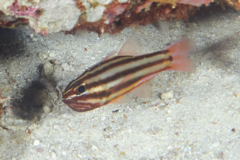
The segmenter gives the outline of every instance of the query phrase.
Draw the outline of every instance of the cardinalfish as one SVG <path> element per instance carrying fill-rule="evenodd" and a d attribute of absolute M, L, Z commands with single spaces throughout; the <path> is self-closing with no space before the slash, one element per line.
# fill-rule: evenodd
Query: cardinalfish
<path fill-rule="evenodd" d="M 67 105 L 74 110 L 80 112 L 92 110 L 115 101 L 122 97 L 126 94 L 141 86 L 145 86 L 143 84 L 149 81 L 153 78 L 160 72 L 168 70 L 180 71 L 185 72 L 193 72 L 195 67 L 191 60 L 187 58 L 191 50 L 190 39 L 185 39 L 180 41 L 168 47 L 164 50 L 151 53 L 138 55 L 136 51 L 140 48 L 137 43 L 138 38 L 130 38 L 123 46 L 117 55 L 112 54 L 112 55 L 107 56 L 104 60 L 92 67 L 87 70 L 81 75 L 76 79 L 69 83 L 62 95 L 63 101 Z"/>

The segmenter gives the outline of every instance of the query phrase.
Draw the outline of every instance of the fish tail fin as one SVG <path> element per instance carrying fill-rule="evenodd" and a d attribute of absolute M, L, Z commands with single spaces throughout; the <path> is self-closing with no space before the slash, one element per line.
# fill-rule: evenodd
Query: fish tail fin
<path fill-rule="evenodd" d="M 194 72 L 196 68 L 194 64 L 188 57 L 188 56 L 191 51 L 193 47 L 192 48 L 191 40 L 189 39 L 184 39 L 166 48 L 170 53 L 172 57 L 172 66 L 167 70 L 172 70 L 186 72 L 190 72 L 188 73 Z"/>

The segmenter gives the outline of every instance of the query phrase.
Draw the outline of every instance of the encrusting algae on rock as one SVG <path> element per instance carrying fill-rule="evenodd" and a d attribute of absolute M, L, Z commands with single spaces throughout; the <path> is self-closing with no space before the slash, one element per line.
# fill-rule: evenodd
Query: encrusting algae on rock
<path fill-rule="evenodd" d="M 12 28 L 27 24 L 37 32 L 45 35 L 56 32 L 64 31 L 70 33 L 74 33 L 77 29 L 84 30 L 93 31 L 101 34 L 105 32 L 110 33 L 116 33 L 121 31 L 126 27 L 140 25 L 145 25 L 159 19 L 164 20 L 168 20 L 174 18 L 178 20 L 183 19 L 188 19 L 188 15 L 194 13 L 200 6 L 204 5 L 206 6 L 213 2 L 223 5 L 226 3 L 236 9 L 240 9 L 240 2 L 237 0 L 61 0 L 57 1 L 45 0 L 35 0 L 31 1 L 27 0 L 12 0 L 8 1 L 0 1 L 0 27 Z"/>

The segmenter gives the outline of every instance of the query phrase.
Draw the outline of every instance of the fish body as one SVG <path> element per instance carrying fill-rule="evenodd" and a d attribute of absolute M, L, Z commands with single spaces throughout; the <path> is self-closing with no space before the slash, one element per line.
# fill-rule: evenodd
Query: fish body
<path fill-rule="evenodd" d="M 187 38 L 169 47 L 165 50 L 147 54 L 139 55 L 133 55 L 134 49 L 135 48 L 131 48 L 131 43 L 127 42 L 120 51 L 117 56 L 112 57 L 108 57 L 104 60 L 87 70 L 80 76 L 76 79 L 70 82 L 63 93 L 63 102 L 71 108 L 76 111 L 82 112 L 91 110 L 110 103 L 120 98 L 154 77 L 160 72 L 166 70 L 175 70 L 187 72 L 193 72 L 194 66 L 187 56 L 188 56 L 190 48 L 190 42 Z M 130 51 L 132 55 L 127 55 L 123 52 L 128 52 Z"/>

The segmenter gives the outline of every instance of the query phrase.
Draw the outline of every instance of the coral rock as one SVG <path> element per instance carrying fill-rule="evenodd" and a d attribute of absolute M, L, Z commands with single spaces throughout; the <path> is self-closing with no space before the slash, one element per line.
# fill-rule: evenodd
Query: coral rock
<path fill-rule="evenodd" d="M 207 5 L 214 0 L 60 0 L 56 1 L 48 0 L 7 0 L 9 1 L 0 0 L 0 26 L 3 27 L 11 28 L 27 24 L 37 32 L 45 35 L 56 32 L 64 31 L 72 33 L 79 29 L 94 31 L 100 34 L 104 32 L 113 33 L 119 32 L 128 26 L 145 25 L 159 19 L 168 20 L 174 18 L 179 19 L 188 19 L 188 14 L 194 12 L 199 7 L 203 5 Z M 225 2 L 229 5 L 235 7 L 236 9 L 240 9 L 240 2 L 237 0 L 223 0 L 220 2 Z"/>

